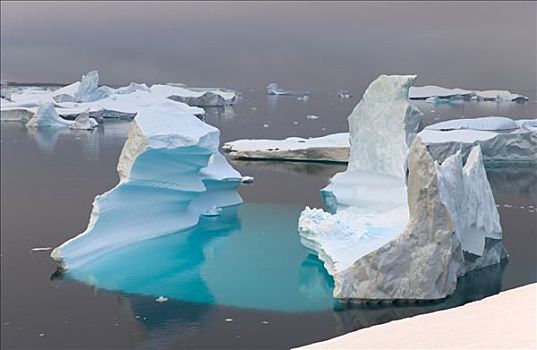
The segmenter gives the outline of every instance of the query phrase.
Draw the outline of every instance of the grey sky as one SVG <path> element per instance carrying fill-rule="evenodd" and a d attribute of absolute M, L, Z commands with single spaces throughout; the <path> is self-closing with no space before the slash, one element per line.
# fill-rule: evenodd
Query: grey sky
<path fill-rule="evenodd" d="M 477 89 L 502 88 L 535 96 L 536 64 L 536 37 L 537 3 L 478 2 L 472 3 L 380 2 L 376 3 L 356 2 L 333 3 L 307 2 L 258 3 L 248 2 L 210 2 L 188 3 L 164 2 L 1 2 L 1 79 L 20 81 L 65 82 L 77 80 L 83 72 L 93 69 L 99 69 L 103 83 L 114 84 L 133 81 L 156 82 L 181 82 L 197 85 L 214 85 L 239 88 L 262 87 L 273 80 L 288 88 L 347 88 L 355 91 L 363 88 L 380 73 L 419 73 L 418 85 L 431 83 Z"/>

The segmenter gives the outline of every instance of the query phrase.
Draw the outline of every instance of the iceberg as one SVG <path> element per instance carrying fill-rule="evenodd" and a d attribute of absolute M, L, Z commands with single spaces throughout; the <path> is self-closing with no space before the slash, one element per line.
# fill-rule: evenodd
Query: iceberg
<path fill-rule="evenodd" d="M 457 100 L 472 100 L 495 101 L 518 102 L 523 102 L 528 101 L 528 97 L 521 95 L 512 93 L 506 90 L 492 90 L 476 91 L 457 88 L 452 89 L 431 85 L 427 86 L 419 87 L 411 87 L 409 91 L 409 99 L 424 100 L 431 103 L 436 103 L 451 102 Z"/>
<path fill-rule="evenodd" d="M 206 112 L 200 107 L 217 107 L 235 104 L 238 96 L 237 92 L 225 89 L 188 88 L 181 86 L 156 84 L 150 88 L 144 83 L 131 83 L 127 86 L 114 89 L 107 86 L 99 86 L 99 75 L 97 71 L 92 71 L 82 76 L 82 80 L 52 91 L 34 88 L 26 88 L 11 95 L 11 101 L 3 99 L 0 108 L 2 121 L 27 121 L 32 118 L 40 104 L 47 103 L 53 103 L 57 113 L 67 119 L 74 119 L 86 109 L 90 108 L 90 116 L 98 120 L 109 118 L 132 119 L 141 109 L 170 100 L 188 104 L 195 115 L 202 115 Z"/>
<path fill-rule="evenodd" d="M 56 111 L 52 103 L 46 103 L 39 106 L 34 116 L 27 122 L 26 126 L 28 127 L 43 128 L 41 127 L 61 128 L 68 127 L 74 123 L 64 119 L 59 116 Z"/>
<path fill-rule="evenodd" d="M 310 92 L 306 90 L 284 90 L 278 87 L 278 84 L 273 82 L 274 83 L 270 83 L 267 87 L 267 95 L 310 95 Z"/>
<path fill-rule="evenodd" d="M 537 119 L 529 119 L 513 120 L 507 117 L 489 116 L 490 117 L 455 119 L 430 125 L 418 133 L 421 139 L 434 159 L 441 162 L 461 150 L 463 158 L 467 158 L 473 146 L 480 145 L 484 164 L 490 165 L 520 165 L 537 163 Z M 246 139 L 231 141 L 224 144 L 223 149 L 231 158 L 243 160 L 254 159 L 323 162 L 347 162 L 350 148 L 349 133 L 338 133 L 319 137 L 305 139 L 293 137 L 281 140 Z"/>
<path fill-rule="evenodd" d="M 70 129 L 81 130 L 91 130 L 97 127 L 98 123 L 95 119 L 91 118 L 90 117 L 90 111 L 91 110 L 87 109 L 78 115 L 74 121 L 69 127 Z"/>
<path fill-rule="evenodd" d="M 130 126 L 127 138 L 121 153 L 117 168 L 120 180 L 118 185 L 107 192 L 95 198 L 90 219 L 86 230 L 53 250 L 51 257 L 68 269 L 80 266 L 108 252 L 140 241 L 165 235 L 190 228 L 197 224 L 201 213 L 206 212 L 214 206 L 219 208 L 238 204 L 243 201 L 236 191 L 242 176 L 231 167 L 218 151 L 219 141 L 219 130 L 202 122 L 192 112 L 192 107 L 172 101 L 166 101 L 140 110 Z"/>
<path fill-rule="evenodd" d="M 166 85 L 160 84 L 156 84 L 151 86 L 150 90 L 153 95 L 177 101 L 186 103 L 192 106 L 201 107 L 222 107 L 226 105 L 232 105 L 236 102 L 237 96 L 237 92 L 230 90 L 194 88 L 188 88 L 180 86 Z"/>
<path fill-rule="evenodd" d="M 306 139 L 297 137 L 292 137 L 282 140 L 245 139 L 225 143 L 222 147 L 223 151 L 228 153 L 231 158 L 236 159 L 282 160 L 297 161 L 339 162 L 347 162 L 349 153 L 349 141 L 348 132 L 328 135 L 323 137 Z"/>
<path fill-rule="evenodd" d="M 453 293 L 459 277 L 471 270 L 499 263 L 507 254 L 502 244 L 499 217 L 483 165 L 479 146 L 473 148 L 464 166 L 459 152 L 441 164 L 433 159 L 417 134 L 421 124 L 421 112 L 411 105 L 408 98 L 408 91 L 416 76 L 381 76 L 371 83 L 360 102 L 349 116 L 350 140 L 351 148 L 347 171 L 335 175 L 321 192 L 328 211 L 306 207 L 299 219 L 299 234 L 304 245 L 316 252 L 335 283 L 334 298 L 366 300 L 420 300 L 441 299 Z"/>
<path fill-rule="evenodd" d="M 473 119 L 458 119 L 442 122 L 428 126 L 418 134 L 427 146 L 430 153 L 434 159 L 441 162 L 460 151 L 464 159 L 468 157 L 473 146 L 480 145 L 483 161 L 489 165 L 512 165 L 537 164 L 537 119 L 512 120 L 504 117 L 486 117 Z"/>

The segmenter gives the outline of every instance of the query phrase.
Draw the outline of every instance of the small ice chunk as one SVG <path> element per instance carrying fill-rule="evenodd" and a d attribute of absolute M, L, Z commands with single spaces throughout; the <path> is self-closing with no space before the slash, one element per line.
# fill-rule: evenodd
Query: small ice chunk
<path fill-rule="evenodd" d="M 200 214 L 203 216 L 211 217 L 216 216 L 218 216 L 222 214 L 223 210 L 222 208 L 217 207 L 213 205 L 211 208 Z"/>
<path fill-rule="evenodd" d="M 337 93 L 340 98 L 350 98 L 352 95 L 349 91 L 345 90 L 338 90 Z"/>
<path fill-rule="evenodd" d="M 225 322 L 233 322 L 234 321 L 233 318 L 227 318 L 226 317 Z"/>
<path fill-rule="evenodd" d="M 158 302 L 161 303 L 168 301 L 168 298 L 163 296 L 160 296 L 154 300 Z"/>
<path fill-rule="evenodd" d="M 318 116 L 312 115 L 308 115 L 305 117 L 309 120 L 314 120 L 319 118 Z"/>
<path fill-rule="evenodd" d="M 263 124 L 264 129 L 265 128 L 268 128 L 269 126 L 269 124 Z"/>
<path fill-rule="evenodd" d="M 241 183 L 247 184 L 249 183 L 253 183 L 254 181 L 254 177 L 250 176 L 243 176 L 241 179 Z"/>
<path fill-rule="evenodd" d="M 51 247 L 35 247 L 37 248 L 32 248 L 31 251 L 39 252 L 42 251 L 48 251 L 52 249 Z"/>

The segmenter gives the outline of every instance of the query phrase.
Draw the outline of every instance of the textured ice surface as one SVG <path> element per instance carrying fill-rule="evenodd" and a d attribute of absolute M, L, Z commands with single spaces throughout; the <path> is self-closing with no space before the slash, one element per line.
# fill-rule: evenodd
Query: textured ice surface
<path fill-rule="evenodd" d="M 89 223 L 86 231 L 59 246 L 50 255 L 68 268 L 79 266 L 103 254 L 136 242 L 172 233 L 189 228 L 197 224 L 200 213 L 214 206 L 221 207 L 239 204 L 242 200 L 236 191 L 241 179 L 240 174 L 233 169 L 218 152 L 219 138 L 219 130 L 202 122 L 193 114 L 189 106 L 171 101 L 151 106 L 139 112 L 129 129 L 128 136 L 121 153 L 117 168 L 121 183 L 109 191 L 95 198 Z"/>
<path fill-rule="evenodd" d="M 318 209 L 305 208 L 299 220 L 299 230 L 303 243 L 316 252 L 335 281 L 334 296 L 338 298 L 381 299 L 436 299 L 445 297 L 455 290 L 457 278 L 468 270 L 497 263 L 505 256 L 497 212 L 483 166 L 479 146 L 473 149 L 464 167 L 459 153 L 460 164 L 452 159 L 442 168 L 437 166 L 420 139 L 415 137 L 420 125 L 420 112 L 409 104 L 408 90 L 416 76 L 388 76 L 382 75 L 370 85 L 349 118 L 351 151 L 347 170 L 334 176 L 327 187 L 321 191 L 330 214 Z M 498 242 L 485 248 L 486 239 L 491 239 Z M 466 264 L 465 257 L 472 257 L 472 263 Z"/>
<path fill-rule="evenodd" d="M 495 165 L 531 164 L 537 164 L 537 128 L 533 125 L 537 125 L 537 119 L 513 120 L 503 117 L 486 117 L 473 119 L 457 119 L 431 125 L 419 133 L 423 142 L 428 145 L 428 149 L 435 160 L 442 161 L 461 150 L 464 160 L 468 157 L 473 146 L 480 145 L 483 160 L 486 164 Z"/>

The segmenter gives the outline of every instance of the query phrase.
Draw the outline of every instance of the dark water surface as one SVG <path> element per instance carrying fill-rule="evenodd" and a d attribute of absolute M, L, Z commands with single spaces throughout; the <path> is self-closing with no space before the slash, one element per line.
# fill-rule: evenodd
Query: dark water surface
<path fill-rule="evenodd" d="M 182 298 L 180 293 L 163 303 L 155 302 L 154 287 L 135 277 L 148 273 L 158 288 L 170 281 L 171 293 L 179 291 L 170 280 L 156 278 L 160 263 L 152 264 L 148 261 L 170 261 L 163 257 L 150 259 L 151 246 L 158 252 L 181 237 L 171 236 L 162 242 L 155 240 L 145 246 L 132 248 L 127 256 L 141 260 L 108 269 L 103 264 L 99 281 L 86 280 L 89 284 L 78 282 L 71 278 L 51 278 L 56 267 L 48 252 L 31 252 L 33 247 L 54 247 L 86 228 L 94 196 L 114 186 L 119 181 L 115 169 L 129 123 L 109 121 L 92 132 L 76 132 L 68 130 L 27 130 L 22 124 L 1 123 L 1 346 L 6 349 L 143 348 L 288 348 L 321 340 L 380 323 L 455 306 L 537 280 L 537 214 L 529 206 L 537 206 L 537 167 L 488 169 L 488 174 L 499 209 L 506 247 L 511 255 L 508 263 L 473 272 L 460 280 L 455 294 L 442 302 L 427 305 L 391 307 L 345 307 L 339 304 L 318 309 L 283 311 L 272 308 L 257 309 L 223 305 L 209 298 L 220 295 L 227 305 L 235 305 L 236 295 L 228 290 L 196 299 Z M 263 90 L 243 91 L 244 97 L 235 107 L 209 110 L 205 121 L 220 128 L 223 141 L 239 138 L 279 138 L 289 136 L 316 136 L 347 130 L 346 118 L 359 99 L 340 100 L 334 92 L 315 91 L 308 102 L 299 101 L 294 97 L 266 97 Z M 271 224 L 264 214 L 291 218 L 305 205 L 322 206 L 318 192 L 332 175 L 344 170 L 345 166 L 310 163 L 233 161 L 232 165 L 243 174 L 255 176 L 255 184 L 239 187 L 246 204 L 240 215 L 242 233 L 249 226 L 247 218 L 258 220 L 261 229 L 270 233 Z M 425 124 L 461 116 L 507 115 L 517 119 L 536 116 L 536 104 L 469 102 L 449 105 L 418 104 L 426 112 Z M 314 279 L 290 280 L 306 291 L 323 291 L 318 278 L 324 272 L 314 256 L 302 255 L 298 262 Z M 238 246 L 233 253 L 250 265 L 270 263 L 270 255 L 265 251 L 256 259 Z M 196 276 L 206 276 L 204 282 L 216 290 L 213 265 L 204 264 Z M 239 266 L 228 257 L 229 278 L 235 284 L 240 277 Z M 281 242 L 291 242 L 299 234 L 290 229 Z M 274 251 L 274 265 L 281 264 L 280 257 L 288 253 Z M 279 300 L 275 296 L 273 303 L 287 307 L 293 300 Z M 256 288 L 269 288 L 259 273 Z M 318 120 L 306 120 L 308 114 L 319 115 Z M 256 249 L 276 249 L 264 243 Z M 180 258 L 175 249 L 167 249 L 170 254 Z M 248 277 L 257 272 L 248 265 Z M 197 245 L 205 250 L 205 242 Z M 102 285 L 106 290 L 91 285 Z"/>

